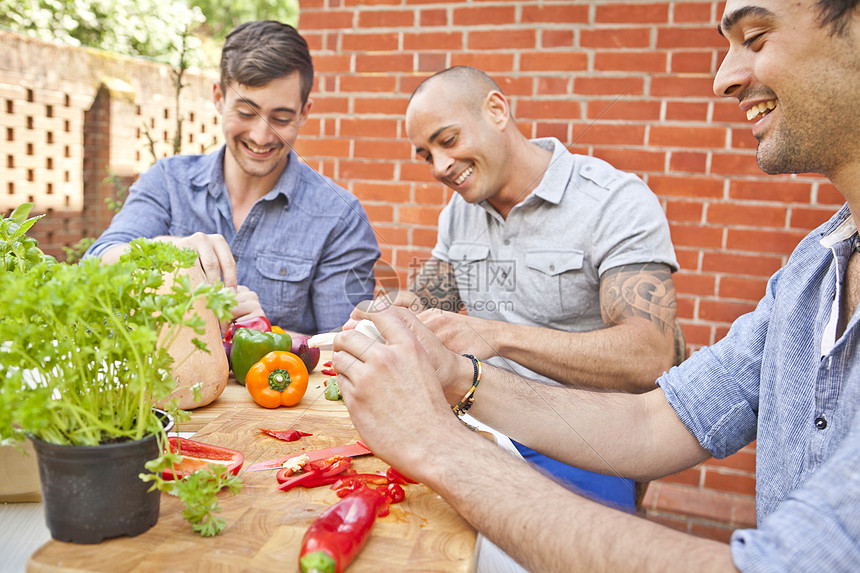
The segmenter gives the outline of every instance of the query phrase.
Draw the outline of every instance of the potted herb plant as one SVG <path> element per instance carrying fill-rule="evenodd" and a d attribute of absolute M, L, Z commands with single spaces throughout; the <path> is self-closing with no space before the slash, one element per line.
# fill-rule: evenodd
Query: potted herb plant
<path fill-rule="evenodd" d="M 27 232 L 39 217 L 27 218 L 32 204 L 24 205 L 0 222 L 0 394 L 0 438 L 5 444 L 30 438 L 37 453 L 47 525 L 55 539 L 91 544 L 110 537 L 141 534 L 157 522 L 160 495 L 143 480 L 154 481 L 159 487 L 174 487 L 160 478 L 160 470 L 176 461 L 164 447 L 170 420 L 183 415 L 173 394 L 176 384 L 170 369 L 182 358 L 167 352 L 181 329 L 203 334 L 205 321 L 191 310 L 197 301 L 206 300 L 206 305 L 220 320 L 228 317 L 235 298 L 229 290 L 202 282 L 193 287 L 184 270 L 196 264 L 196 253 L 166 243 L 143 240 L 133 241 L 129 252 L 114 265 L 102 265 L 97 259 L 86 259 L 71 266 L 44 255 Z M 195 337 L 193 347 L 205 349 L 205 344 Z"/>

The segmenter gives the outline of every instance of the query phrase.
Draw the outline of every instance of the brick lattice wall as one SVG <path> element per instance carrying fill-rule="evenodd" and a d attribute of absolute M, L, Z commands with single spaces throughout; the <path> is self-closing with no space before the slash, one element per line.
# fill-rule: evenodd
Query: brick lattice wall
<path fill-rule="evenodd" d="M 172 141 L 176 128 L 176 99 L 169 68 L 143 60 L 128 58 L 90 49 L 67 48 L 0 30 L 0 210 L 7 212 L 23 202 L 34 202 L 34 213 L 49 214 L 32 229 L 44 251 L 63 259 L 63 247 L 74 245 L 80 238 L 97 236 L 108 224 L 112 214 L 103 199 L 117 195 L 117 186 L 104 180 L 112 174 L 125 187 L 157 158 L 172 154 Z M 178 112 L 183 119 L 182 152 L 201 153 L 215 146 L 221 137 L 219 118 L 210 99 L 213 76 L 187 74 Z"/>
<path fill-rule="evenodd" d="M 402 282 L 428 255 L 435 240 L 437 216 L 452 193 L 432 179 L 426 165 L 416 160 L 404 132 L 403 116 L 410 93 L 426 75 L 455 64 L 473 65 L 491 73 L 511 99 L 520 130 L 531 137 L 556 136 L 578 153 L 596 156 L 641 176 L 659 196 L 668 216 L 681 269 L 675 276 L 680 316 L 690 352 L 721 339 L 736 316 L 753 309 L 770 275 L 783 264 L 797 241 L 837 209 L 843 198 L 822 178 L 806 175 L 773 177 L 762 174 L 754 161 L 755 140 L 736 103 L 714 97 L 711 83 L 726 46 L 715 30 L 723 3 L 709 0 L 628 1 L 480 0 L 302 0 L 300 30 L 310 43 L 317 72 L 312 113 L 296 148 L 304 160 L 356 194 L 365 206 L 385 259 Z M 98 184 L 108 168 L 128 179 L 151 163 L 143 125 L 159 140 L 171 138 L 175 115 L 166 68 L 85 50 L 63 49 L 0 32 L 0 208 L 7 210 L 28 197 L 51 216 L 36 226 L 51 234 L 48 249 L 100 231 L 106 219 L 96 204 L 109 192 Z M 754 444 L 722 462 L 713 460 L 651 484 L 645 503 L 647 517 L 699 535 L 726 540 L 734 527 L 754 526 Z M 209 80 L 197 77 L 180 112 L 190 120 L 184 151 L 198 153 L 221 135 L 208 92 Z M 103 87 L 104 78 L 121 78 L 130 88 Z M 81 134 L 85 112 L 94 127 Z M 96 101 L 100 86 L 108 90 L 107 101 Z M 108 150 L 96 143 L 98 137 L 111 141 Z"/>

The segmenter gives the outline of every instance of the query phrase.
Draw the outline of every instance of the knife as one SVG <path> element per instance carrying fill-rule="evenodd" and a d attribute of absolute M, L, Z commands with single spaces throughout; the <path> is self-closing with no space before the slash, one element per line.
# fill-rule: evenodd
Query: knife
<path fill-rule="evenodd" d="M 309 461 L 314 461 L 329 458 L 336 455 L 340 455 L 346 457 L 351 457 L 372 454 L 371 450 L 360 440 L 356 442 L 346 445 L 316 450 L 298 452 L 293 454 L 265 461 L 256 463 L 244 470 L 246 472 L 258 471 L 276 469 L 282 468 L 284 462 L 292 458 L 304 455 L 308 456 Z"/>

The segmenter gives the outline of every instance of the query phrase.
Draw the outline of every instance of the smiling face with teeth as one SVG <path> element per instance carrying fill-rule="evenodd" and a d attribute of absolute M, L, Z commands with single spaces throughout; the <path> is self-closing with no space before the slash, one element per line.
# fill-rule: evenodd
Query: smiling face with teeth
<path fill-rule="evenodd" d="M 212 88 L 216 108 L 223 116 L 223 128 L 227 147 L 224 169 L 225 179 L 232 194 L 237 186 L 252 187 L 266 192 L 274 186 L 286 166 L 289 154 L 306 119 L 312 103 L 310 99 L 302 106 L 301 81 L 298 71 L 258 87 L 247 86 L 230 83 L 223 92 L 219 83 Z"/>
<path fill-rule="evenodd" d="M 832 177 L 847 161 L 856 161 L 860 153 L 857 135 L 860 131 L 860 105 L 857 95 L 860 91 L 860 47 L 854 43 L 858 33 L 850 29 L 846 35 L 831 34 L 831 28 L 821 23 L 815 0 L 788 3 L 782 0 L 728 0 L 719 31 L 729 42 L 730 48 L 715 78 L 714 90 L 717 95 L 737 98 L 748 119 L 753 122 L 752 133 L 758 140 L 757 161 L 764 171 L 770 174 L 816 172 Z"/>
<path fill-rule="evenodd" d="M 506 167 L 499 152 L 505 147 L 502 133 L 490 119 L 473 106 L 468 105 L 454 90 L 445 90 L 441 93 L 434 90 L 416 97 L 407 112 L 406 128 L 408 136 L 416 147 L 416 151 L 430 166 L 434 178 L 461 194 L 466 201 L 474 203 L 493 198 L 500 190 L 506 178 Z"/>
<path fill-rule="evenodd" d="M 501 212 L 521 198 L 507 198 L 511 189 L 522 191 L 525 187 L 517 180 L 512 153 L 511 131 L 517 128 L 510 119 L 508 103 L 496 84 L 487 76 L 473 69 L 455 68 L 431 78 L 420 86 L 412 97 L 406 111 L 406 133 L 415 147 L 416 154 L 427 162 L 435 178 L 457 192 L 468 202 L 475 203 L 487 200 Z"/>

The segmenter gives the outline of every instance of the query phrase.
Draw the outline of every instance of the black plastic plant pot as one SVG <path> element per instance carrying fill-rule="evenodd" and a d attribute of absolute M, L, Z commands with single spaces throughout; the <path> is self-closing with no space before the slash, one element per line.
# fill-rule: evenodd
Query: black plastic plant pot
<path fill-rule="evenodd" d="M 160 495 L 158 490 L 148 491 L 152 484 L 141 481 L 139 474 L 146 473 L 145 462 L 158 457 L 157 437 L 153 435 L 142 440 L 97 446 L 64 446 L 52 444 L 31 437 L 37 454 L 46 524 L 54 540 L 83 544 L 95 544 L 112 537 L 139 535 L 154 526 L 159 519 Z"/>

